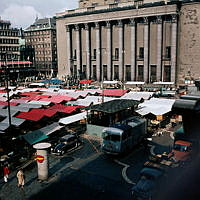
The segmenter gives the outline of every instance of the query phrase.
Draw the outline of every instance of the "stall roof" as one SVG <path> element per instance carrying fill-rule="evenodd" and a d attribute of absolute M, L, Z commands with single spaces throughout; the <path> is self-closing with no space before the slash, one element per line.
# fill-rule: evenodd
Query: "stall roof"
<path fill-rule="evenodd" d="M 17 127 L 24 123 L 26 120 L 25 119 L 15 118 L 17 117 L 12 117 L 11 120 L 11 124 Z M 9 124 L 9 118 L 8 117 L 1 122 L 2 123 Z"/>
<path fill-rule="evenodd" d="M 29 84 L 29 86 L 45 86 L 45 84 L 43 83 L 33 83 Z"/>
<path fill-rule="evenodd" d="M 105 102 L 101 104 L 91 106 L 89 109 L 95 111 L 103 112 L 108 113 L 115 113 L 126 109 L 134 106 L 139 104 L 139 101 L 123 99 L 116 99 L 116 100 Z"/>
<path fill-rule="evenodd" d="M 8 109 L 0 109 L 0 116 L 8 116 Z M 17 113 L 20 112 L 15 110 L 10 110 L 10 115 L 13 116 Z"/>
<path fill-rule="evenodd" d="M 92 83 L 92 80 L 80 80 L 80 82 L 78 83 L 83 84 L 87 84 Z"/>
<path fill-rule="evenodd" d="M 140 101 L 142 99 L 146 100 L 150 98 L 154 93 L 155 92 L 130 92 L 128 93 L 127 93 L 121 97 L 119 98 L 122 99 L 127 99 L 138 100 Z"/>
<path fill-rule="evenodd" d="M 175 83 L 173 82 L 163 82 L 159 81 L 161 82 L 153 82 L 153 84 L 160 85 L 173 85 Z"/>
<path fill-rule="evenodd" d="M 143 103 L 139 104 L 139 107 L 137 111 L 136 109 L 136 112 L 143 116 L 147 114 L 152 113 L 154 115 L 162 115 L 167 113 L 171 111 L 172 109 L 172 107 L 175 101 L 174 99 L 169 99 L 153 98 L 149 99 L 151 100 L 147 100 Z"/>
<path fill-rule="evenodd" d="M 104 99 L 104 102 L 110 101 L 115 99 L 117 98 L 109 97 L 104 97 L 104 98 L 101 96 L 88 96 L 84 99 L 79 99 L 76 101 L 70 101 L 66 104 L 70 105 L 74 105 L 87 107 L 91 105 L 92 104 L 94 105 L 102 103 L 102 99 Z"/>
<path fill-rule="evenodd" d="M 10 106 L 10 110 L 12 111 L 23 112 L 27 112 L 31 109 L 29 108 L 21 107 L 17 106 Z M 6 109 L 8 113 L 8 106 Z M 5 109 L 5 108 L 4 107 L 4 109 Z"/>
<path fill-rule="evenodd" d="M 30 104 L 35 104 L 44 105 L 48 105 L 52 103 L 49 101 L 37 101 L 33 100 L 27 103 Z"/>
<path fill-rule="evenodd" d="M 19 103 L 27 103 L 28 101 L 29 100 L 19 99 L 11 99 L 10 102 L 21 104 Z"/>
<path fill-rule="evenodd" d="M 150 107 L 141 108 L 138 110 L 136 110 L 137 113 L 143 116 L 148 114 L 150 113 L 157 116 L 158 115 L 163 115 L 171 111 L 171 108 L 169 107 L 164 107 L 160 106 L 162 107 L 157 106 L 159 107 L 154 107 L 150 108 Z"/>
<path fill-rule="evenodd" d="M 43 131 L 38 130 L 36 131 L 30 132 L 25 135 L 23 135 L 24 139 L 31 145 L 32 145 L 43 140 L 48 138 L 49 137 L 42 132 Z"/>
<path fill-rule="evenodd" d="M 42 114 L 48 117 L 51 117 L 57 113 L 57 111 L 56 110 L 44 109 L 39 109 L 35 108 L 37 109 L 33 109 L 29 112 L 32 113 L 36 114 L 39 113 L 44 113 Z"/>
<path fill-rule="evenodd" d="M 40 112 L 41 113 L 34 113 L 26 112 L 22 112 L 20 113 L 15 117 L 28 120 L 33 121 L 38 121 L 42 119 L 45 115 L 44 114 Z"/>
<path fill-rule="evenodd" d="M 133 81 L 129 81 L 124 84 L 129 85 L 144 85 L 145 83 L 146 82 Z"/>
<path fill-rule="evenodd" d="M 73 106 L 67 105 L 58 104 L 54 105 L 48 108 L 48 109 L 53 110 L 59 112 L 67 113 L 71 113 L 77 110 L 78 107 L 79 109 L 79 106 Z"/>
<path fill-rule="evenodd" d="M 0 101 L 0 105 L 8 105 L 8 102 Z M 10 105 L 14 106 L 18 105 L 18 103 L 10 102 Z"/>
<path fill-rule="evenodd" d="M 29 109 L 33 108 L 41 108 L 42 106 L 43 105 L 35 104 L 21 103 L 21 104 L 17 106 L 19 107 L 31 108 Z"/>
<path fill-rule="evenodd" d="M 60 103 L 64 101 L 69 101 L 74 99 L 72 97 L 64 96 L 53 96 L 50 98 L 43 98 L 39 100 L 42 101 L 49 101 L 53 103 Z"/>
<path fill-rule="evenodd" d="M 23 92 L 19 95 L 26 96 L 31 96 L 40 95 L 41 93 L 42 92 L 37 92 L 33 91 L 35 92 Z"/>
<path fill-rule="evenodd" d="M 44 134 L 48 136 L 49 135 L 54 132 L 63 128 L 64 127 L 58 124 L 60 123 L 57 122 L 55 122 L 51 124 L 40 129 L 40 131 L 44 133 Z"/>
<path fill-rule="evenodd" d="M 84 91 L 86 91 L 90 93 L 91 94 L 101 94 L 102 90 L 100 89 L 84 89 Z"/>
<path fill-rule="evenodd" d="M 9 124 L 0 122 L 0 131 L 4 131 L 9 128 Z"/>
<path fill-rule="evenodd" d="M 120 97 L 124 95 L 126 93 L 127 93 L 128 90 L 118 89 L 104 89 L 103 91 L 102 89 L 101 95 L 108 96 Z"/>
<path fill-rule="evenodd" d="M 118 81 L 103 81 L 103 84 L 120 84 L 122 82 Z"/>
<path fill-rule="evenodd" d="M 0 105 L 0 109 L 2 109 L 6 107 L 6 105 Z"/>
<path fill-rule="evenodd" d="M 86 118 L 87 116 L 87 112 L 81 112 L 83 113 L 76 114 L 68 117 L 62 118 L 59 120 L 59 123 L 66 125 L 69 124 L 82 120 Z"/>

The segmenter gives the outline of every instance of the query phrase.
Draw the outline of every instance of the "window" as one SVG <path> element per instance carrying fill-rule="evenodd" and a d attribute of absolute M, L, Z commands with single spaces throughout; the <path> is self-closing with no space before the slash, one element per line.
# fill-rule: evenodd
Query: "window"
<path fill-rule="evenodd" d="M 119 66 L 118 65 L 114 65 L 114 80 L 119 80 Z"/>
<path fill-rule="evenodd" d="M 138 81 L 144 81 L 144 66 L 142 65 L 138 65 Z"/>
<path fill-rule="evenodd" d="M 170 82 L 171 80 L 171 66 L 169 65 L 165 65 L 164 68 L 164 72 L 163 76 L 164 82 Z"/>
<path fill-rule="evenodd" d="M 115 59 L 119 59 L 119 48 L 115 48 Z"/>
<path fill-rule="evenodd" d="M 130 65 L 126 65 L 126 75 L 125 80 L 127 81 L 131 81 L 131 66 Z"/>
<path fill-rule="evenodd" d="M 96 49 L 93 49 L 93 57 L 95 61 L 96 59 Z"/>
<path fill-rule="evenodd" d="M 103 76 L 104 80 L 107 80 L 107 65 L 103 65 Z"/>
<path fill-rule="evenodd" d="M 150 73 L 150 82 L 155 82 L 156 80 L 156 69 L 157 71 L 156 67 L 158 66 L 154 65 L 151 65 L 150 68 L 151 72 Z"/>
<path fill-rule="evenodd" d="M 93 65 L 93 79 L 97 80 L 96 79 L 96 65 Z"/>
<path fill-rule="evenodd" d="M 144 49 L 145 48 L 141 47 L 139 49 L 139 58 L 142 59 L 144 58 Z"/>
<path fill-rule="evenodd" d="M 171 48 L 172 47 L 168 46 L 166 48 L 166 58 L 169 58 L 167 59 L 171 58 Z"/>
<path fill-rule="evenodd" d="M 77 58 L 76 54 L 76 50 L 75 48 L 73 54 L 74 52 L 73 56 L 73 59 L 76 59 Z"/>

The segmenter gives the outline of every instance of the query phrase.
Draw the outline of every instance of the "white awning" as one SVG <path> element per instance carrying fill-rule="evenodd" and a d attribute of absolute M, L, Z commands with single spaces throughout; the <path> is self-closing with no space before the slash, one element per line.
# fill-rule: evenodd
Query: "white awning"
<path fill-rule="evenodd" d="M 48 105 L 52 103 L 49 101 L 37 101 L 33 100 L 27 103 L 30 104 L 34 104 L 37 105 L 35 104 L 40 105 Z"/>
<path fill-rule="evenodd" d="M 25 119 L 15 118 L 17 117 L 12 117 L 11 120 L 11 124 L 17 127 L 24 123 L 26 120 Z M 8 117 L 1 122 L 1 123 L 8 124 L 9 124 L 9 117 Z"/>
<path fill-rule="evenodd" d="M 83 112 L 81 113 L 67 117 L 63 118 L 60 119 L 59 122 L 60 123 L 65 125 L 73 123 L 81 120 L 86 119 L 87 115 L 87 112 Z"/>
<path fill-rule="evenodd" d="M 120 81 L 103 81 L 103 84 L 113 84 L 122 83 Z"/>
<path fill-rule="evenodd" d="M 44 134 L 48 136 L 49 135 L 52 133 L 54 133 L 56 131 L 60 130 L 60 129 L 64 127 L 62 126 L 60 126 L 58 122 L 54 122 L 54 123 L 44 127 L 40 129 L 39 130 L 44 133 Z"/>
<path fill-rule="evenodd" d="M 126 82 L 125 85 L 141 85 L 145 84 L 145 82 L 133 81 L 128 81 L 130 82 Z"/>
<path fill-rule="evenodd" d="M 163 85 L 173 85 L 175 83 L 173 82 L 163 82 L 159 81 L 161 82 L 155 82 L 152 84 L 157 84 L 160 85 L 158 84 Z"/>

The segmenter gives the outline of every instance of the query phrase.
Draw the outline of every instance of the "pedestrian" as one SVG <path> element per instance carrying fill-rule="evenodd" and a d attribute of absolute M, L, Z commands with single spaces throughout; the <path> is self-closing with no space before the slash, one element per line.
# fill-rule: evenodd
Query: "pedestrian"
<path fill-rule="evenodd" d="M 24 174 L 22 169 L 21 167 L 17 173 L 18 185 L 19 188 L 24 189 Z"/>
<path fill-rule="evenodd" d="M 7 165 L 3 167 L 4 175 L 4 182 L 7 182 L 8 180 L 8 176 L 10 172 Z"/>

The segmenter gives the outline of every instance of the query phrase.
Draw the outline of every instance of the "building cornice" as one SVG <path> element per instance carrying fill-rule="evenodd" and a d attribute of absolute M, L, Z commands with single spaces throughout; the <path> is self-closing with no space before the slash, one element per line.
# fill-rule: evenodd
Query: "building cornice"
<path fill-rule="evenodd" d="M 116 7 L 109 7 L 108 5 L 106 9 L 105 6 L 102 6 L 102 9 L 96 9 L 96 11 L 94 6 L 93 9 L 84 9 L 84 11 L 81 11 L 81 8 L 80 11 L 82 12 L 77 12 L 78 9 L 72 10 L 74 12 L 70 14 L 68 10 L 67 15 L 65 11 L 62 15 L 62 13 L 58 13 L 57 16 L 55 16 L 56 19 L 60 19 L 74 17 L 80 16 L 91 15 L 105 13 L 115 12 L 119 11 L 134 10 L 139 10 L 144 8 L 148 8 L 162 6 L 178 4 L 183 3 L 187 3 L 192 1 L 188 0 L 180 1 L 178 0 L 171 0 L 173 1 L 165 2 L 167 1 L 162 1 L 149 3 L 145 3 L 141 5 L 133 5 L 121 7 L 120 6 Z M 196 0 L 196 2 L 200 2 L 197 0 Z M 195 2 L 195 0 L 194 1 L 191 2 Z"/>

